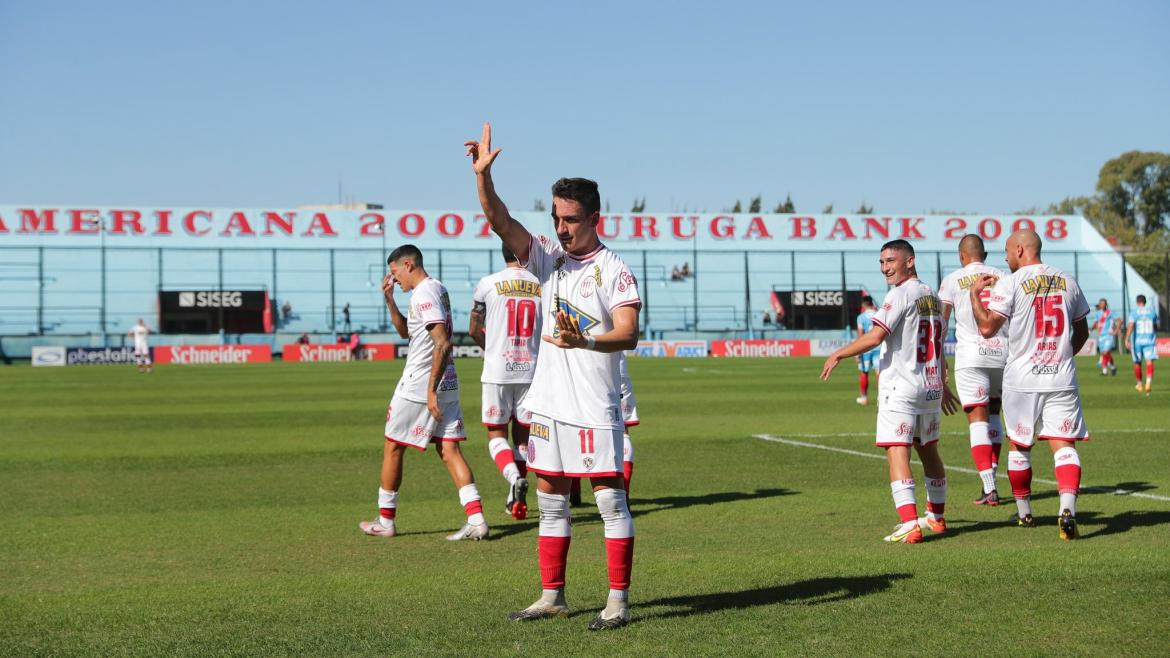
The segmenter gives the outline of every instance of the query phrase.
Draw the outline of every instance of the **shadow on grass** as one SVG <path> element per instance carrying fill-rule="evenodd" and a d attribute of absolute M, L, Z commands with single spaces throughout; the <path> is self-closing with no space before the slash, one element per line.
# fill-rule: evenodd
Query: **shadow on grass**
<path fill-rule="evenodd" d="M 1092 512 L 1080 512 L 1077 516 L 1081 526 L 1082 533 L 1080 539 L 1085 540 L 1105 536 L 1123 533 L 1135 528 L 1170 524 L 1170 511 L 1151 511 L 1142 510 L 1124 512 L 1110 516 L 1105 516 Z M 1085 524 L 1104 526 L 1090 532 L 1084 533 Z"/>
<path fill-rule="evenodd" d="M 816 578 L 792 583 L 754 589 L 661 598 L 637 603 L 637 609 L 642 610 L 653 607 L 667 607 L 675 609 L 635 615 L 640 619 L 658 619 L 680 617 L 775 604 L 798 605 L 818 605 L 843 601 L 882 592 L 890 588 L 895 581 L 911 578 L 912 574 L 904 573 L 869 576 L 835 577 Z"/>
<path fill-rule="evenodd" d="M 690 496 L 670 496 L 647 499 L 640 498 L 631 501 L 631 515 L 635 517 L 666 510 L 681 509 L 697 506 L 710 505 L 781 496 L 795 495 L 800 492 L 782 488 L 769 488 L 767 489 L 758 489 L 753 492 L 721 492 Z M 650 504 L 654 507 L 645 507 Z"/>
<path fill-rule="evenodd" d="M 1122 496 L 1157 489 L 1155 485 L 1145 482 L 1121 482 L 1113 486 L 1104 485 L 1081 487 L 1080 495 L 1113 495 Z M 1059 493 L 1056 488 L 1032 494 L 1032 500 L 1041 500 L 1058 497 Z M 1013 499 L 1005 498 L 1009 503 Z"/>

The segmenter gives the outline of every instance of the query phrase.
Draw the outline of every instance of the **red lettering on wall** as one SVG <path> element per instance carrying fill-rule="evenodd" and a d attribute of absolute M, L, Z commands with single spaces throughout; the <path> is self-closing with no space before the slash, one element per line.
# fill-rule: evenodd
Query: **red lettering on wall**
<path fill-rule="evenodd" d="M 20 233 L 56 233 L 57 231 L 54 224 L 56 209 L 44 209 L 39 213 L 34 209 L 18 209 L 21 220 L 21 224 Z"/>
<path fill-rule="evenodd" d="M 383 215 L 379 213 L 365 213 L 358 218 L 361 223 L 360 232 L 360 236 L 380 236 L 384 235 L 384 224 L 385 220 Z"/>
<path fill-rule="evenodd" d="M 464 227 L 464 219 L 458 214 L 449 213 L 439 217 L 438 222 L 438 230 L 441 235 L 445 237 L 457 237 L 462 234 Z"/>
<path fill-rule="evenodd" d="M 609 216 L 601 215 L 597 227 L 598 235 L 603 238 L 610 239 L 616 238 L 620 231 L 622 215 L 617 215 Z M 613 231 L 609 232 L 605 229 L 609 220 L 613 220 Z"/>
<path fill-rule="evenodd" d="M 865 240 L 873 239 L 876 234 L 880 234 L 881 238 L 889 240 L 889 229 L 890 217 L 882 217 L 880 220 L 876 217 L 864 217 L 865 229 Z"/>
<path fill-rule="evenodd" d="M 210 232 L 210 228 L 197 229 L 195 225 L 195 219 L 202 218 L 211 223 L 211 213 L 207 211 L 197 210 L 189 213 L 184 217 L 183 224 L 185 231 L 191 235 L 204 235 Z"/>
<path fill-rule="evenodd" d="M 484 214 L 476 214 L 473 219 L 473 221 L 482 221 L 483 222 L 479 231 L 477 234 L 476 238 L 487 238 L 492 237 L 491 226 Z"/>
<path fill-rule="evenodd" d="M 773 239 L 773 237 L 766 227 L 763 217 L 757 216 L 750 221 L 748 228 L 743 237 L 745 239 Z"/>
<path fill-rule="evenodd" d="M 1012 228 L 1012 232 L 1023 230 L 1035 230 L 1035 222 L 1031 219 L 1026 217 L 1022 217 L 1016 219 L 1013 223 Z"/>
<path fill-rule="evenodd" d="M 9 230 L 5 224 L 2 217 L 0 217 L 0 233 L 7 233 L 10 231 Z"/>
<path fill-rule="evenodd" d="M 998 219 L 994 218 L 984 218 L 978 225 L 979 236 L 986 240 L 996 240 L 1002 232 L 1002 226 Z"/>
<path fill-rule="evenodd" d="M 697 232 L 697 224 L 698 218 L 694 216 L 690 216 L 691 230 L 689 234 L 683 234 L 681 225 L 684 218 L 683 216 L 670 216 L 672 234 L 674 238 L 689 240 L 694 238 Z"/>
<path fill-rule="evenodd" d="M 231 214 L 228 222 L 223 231 L 218 234 L 222 236 L 231 236 L 233 229 L 237 231 L 239 235 L 256 235 L 243 212 L 237 211 Z"/>
<path fill-rule="evenodd" d="M 272 212 L 264 212 L 263 217 L 265 224 L 265 229 L 263 235 L 274 235 L 273 226 L 277 227 L 282 232 L 287 235 L 293 235 L 295 212 L 280 213 Z"/>
<path fill-rule="evenodd" d="M 798 216 L 794 216 L 790 218 L 793 223 L 793 230 L 790 238 L 795 239 L 809 239 L 813 238 L 817 235 L 816 222 L 815 218 L 807 216 L 803 217 Z"/>
<path fill-rule="evenodd" d="M 332 227 L 326 213 L 320 212 L 314 214 L 313 218 L 309 226 L 302 235 L 306 237 L 314 236 L 316 230 L 320 230 L 322 236 L 329 236 L 336 237 L 337 234 Z"/>
<path fill-rule="evenodd" d="M 710 222 L 709 227 L 709 232 L 711 236 L 717 239 L 726 239 L 734 236 L 735 226 L 735 217 L 724 215 L 714 217 Z"/>
<path fill-rule="evenodd" d="M 635 215 L 630 218 L 633 224 L 633 234 L 631 237 L 635 239 L 646 239 L 644 238 L 656 239 L 660 236 L 656 224 L 656 217 L 647 215 Z"/>
<path fill-rule="evenodd" d="M 99 233 L 101 229 L 100 222 L 100 212 L 95 209 L 72 209 L 69 211 L 71 219 L 70 233 L 95 234 Z"/>
<path fill-rule="evenodd" d="M 924 234 L 917 228 L 923 223 L 924 218 L 920 217 L 914 218 L 906 217 L 902 217 L 898 219 L 902 225 L 901 238 L 906 240 L 913 239 L 925 239 Z"/>
<path fill-rule="evenodd" d="M 1046 227 L 1045 236 L 1050 239 L 1055 240 L 1063 240 L 1068 236 L 1067 223 L 1064 219 L 1058 217 L 1048 220 Z"/>
<path fill-rule="evenodd" d="M 422 234 L 425 228 L 425 221 L 421 214 L 414 213 L 409 213 L 400 217 L 398 224 L 399 233 L 407 237 L 416 237 Z"/>
<path fill-rule="evenodd" d="M 156 235 L 171 235 L 172 232 L 169 226 L 170 218 L 172 214 L 172 210 L 160 210 L 155 212 L 156 220 L 156 229 L 153 234 Z"/>
<path fill-rule="evenodd" d="M 827 239 L 832 240 L 837 239 L 836 236 L 840 233 L 843 239 L 857 239 L 846 217 L 838 217 L 834 224 L 833 228 L 827 238 Z"/>
<path fill-rule="evenodd" d="M 966 230 L 966 220 L 956 217 L 947 218 L 945 225 L 946 229 L 944 235 L 944 239 L 958 240 L 962 238 Z"/>
<path fill-rule="evenodd" d="M 111 210 L 112 224 L 112 228 L 111 233 L 118 234 L 125 234 L 129 225 L 133 234 L 143 234 L 145 231 L 141 224 L 142 213 L 137 210 Z"/>

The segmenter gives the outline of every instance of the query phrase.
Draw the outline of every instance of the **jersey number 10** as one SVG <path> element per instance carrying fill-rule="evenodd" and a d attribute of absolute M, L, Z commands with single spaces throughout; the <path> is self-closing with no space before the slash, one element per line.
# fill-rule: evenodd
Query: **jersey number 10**
<path fill-rule="evenodd" d="M 535 301 L 531 299 L 525 299 L 507 298 L 506 305 L 508 314 L 507 321 L 507 336 L 513 337 L 527 338 L 532 336 L 537 313 Z"/>

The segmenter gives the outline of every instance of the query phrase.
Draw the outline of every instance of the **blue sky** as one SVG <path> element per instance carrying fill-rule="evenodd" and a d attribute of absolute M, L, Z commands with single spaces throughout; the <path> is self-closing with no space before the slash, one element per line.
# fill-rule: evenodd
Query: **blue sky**
<path fill-rule="evenodd" d="M 644 195 L 650 210 L 719 211 L 759 193 L 769 208 L 790 193 L 801 211 L 818 212 L 828 203 L 847 213 L 864 200 L 881 212 L 959 211 L 1005 213 L 1093 190 L 1099 168 L 1108 159 L 1130 149 L 1170 151 L 1170 2 L 801 3 L 623 2 L 412 3 L 390 2 L 23 2 L 0 0 L 0 203 L 273 207 L 337 201 L 340 178 L 346 200 L 381 202 L 392 208 L 475 208 L 473 178 L 460 145 L 490 119 L 503 152 L 495 167 L 498 189 L 513 209 L 528 210 L 561 175 L 595 177 L 615 213 Z"/>

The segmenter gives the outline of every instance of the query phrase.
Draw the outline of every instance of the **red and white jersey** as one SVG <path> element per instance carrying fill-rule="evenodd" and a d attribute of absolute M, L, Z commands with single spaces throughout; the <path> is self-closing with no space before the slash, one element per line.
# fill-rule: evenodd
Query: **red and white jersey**
<path fill-rule="evenodd" d="M 473 294 L 473 301 L 484 306 L 485 349 L 481 382 L 498 384 L 531 383 L 534 373 L 540 341 L 540 330 L 543 317 L 541 313 L 540 283 L 533 274 L 526 269 L 511 267 L 482 278 L 477 285 Z"/>
<path fill-rule="evenodd" d="M 879 404 L 890 411 L 908 413 L 938 413 L 941 409 L 943 382 L 942 364 L 945 329 L 942 322 L 941 305 L 930 286 L 915 278 L 911 278 L 889 291 L 872 319 L 887 332 L 880 361 Z"/>
<path fill-rule="evenodd" d="M 612 311 L 620 307 L 631 306 L 640 309 L 641 303 L 635 277 L 622 259 L 602 244 L 589 255 L 577 256 L 566 253 L 557 241 L 541 236 L 533 236 L 525 265 L 541 282 L 542 307 L 547 315 L 541 333 L 552 337 L 557 330 L 555 316 L 559 310 L 576 319 L 586 335 L 600 335 L 613 330 Z M 580 349 L 562 349 L 548 343 L 542 343 L 533 380 L 523 404 L 527 410 L 563 422 L 586 427 L 622 428 L 623 420 L 620 404 L 620 352 L 604 353 Z"/>
<path fill-rule="evenodd" d="M 429 277 L 419 283 L 411 292 L 407 323 L 409 338 L 409 346 L 407 359 L 402 376 L 396 389 L 395 395 L 410 401 L 426 403 L 435 346 L 427 327 L 436 324 L 443 324 L 449 338 L 452 331 L 452 315 L 448 292 L 439 281 Z M 438 390 L 439 402 L 443 403 L 453 398 L 458 400 L 459 388 L 458 376 L 452 359 L 443 375 Z"/>
<path fill-rule="evenodd" d="M 135 351 L 144 351 L 148 349 L 148 336 L 150 332 L 148 328 L 143 324 L 140 323 L 133 326 L 129 333 L 133 336 Z"/>
<path fill-rule="evenodd" d="M 972 309 L 969 291 L 971 285 L 985 275 L 995 276 L 998 280 L 1008 276 L 1005 272 L 980 262 L 973 262 L 943 278 L 938 295 L 941 302 L 952 307 L 951 317 L 956 321 L 956 350 L 955 359 L 956 369 L 970 367 L 1003 368 L 1007 359 L 1007 325 L 1003 326 L 992 338 L 983 338 L 978 329 Z M 981 296 L 982 303 L 986 309 L 991 295 L 991 287 L 984 290 Z"/>
<path fill-rule="evenodd" d="M 1075 279 L 1060 270 L 1045 263 L 1022 267 L 1009 276 L 999 280 L 993 290 L 988 309 L 1008 319 L 1008 358 L 1003 381 L 1004 390 L 1032 392 L 1050 392 L 1074 389 L 1078 387 L 1071 337 L 1073 323 L 1086 317 L 1090 311 L 1087 301 Z"/>

